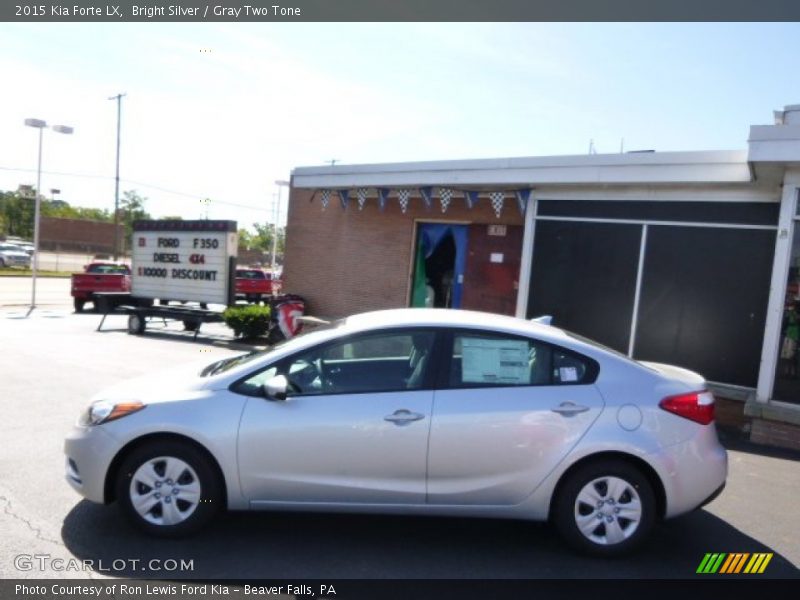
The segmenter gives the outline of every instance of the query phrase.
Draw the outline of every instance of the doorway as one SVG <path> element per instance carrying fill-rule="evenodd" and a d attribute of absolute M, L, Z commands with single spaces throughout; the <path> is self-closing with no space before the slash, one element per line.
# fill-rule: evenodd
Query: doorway
<path fill-rule="evenodd" d="M 419 223 L 418 227 L 411 301 L 411 307 L 460 308 L 462 303 L 462 294 L 466 261 L 467 237 L 467 226 L 442 223 Z"/>

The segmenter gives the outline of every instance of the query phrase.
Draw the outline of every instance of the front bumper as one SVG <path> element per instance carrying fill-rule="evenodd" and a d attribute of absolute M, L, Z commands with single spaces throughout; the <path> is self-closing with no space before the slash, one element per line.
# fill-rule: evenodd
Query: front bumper
<path fill-rule="evenodd" d="M 99 503 L 106 503 L 105 486 L 107 473 L 113 459 L 121 448 L 119 441 L 107 433 L 102 426 L 86 426 L 76 425 L 68 435 L 65 440 L 64 450 L 66 455 L 66 480 L 76 491 L 88 500 Z"/>

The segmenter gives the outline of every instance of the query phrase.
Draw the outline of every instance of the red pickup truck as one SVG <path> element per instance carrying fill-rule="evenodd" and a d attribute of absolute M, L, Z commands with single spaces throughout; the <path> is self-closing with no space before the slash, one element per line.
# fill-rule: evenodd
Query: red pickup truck
<path fill-rule="evenodd" d="M 73 274 L 71 280 L 71 294 L 73 298 L 75 312 L 81 312 L 86 302 L 93 302 L 97 310 L 97 304 L 95 300 L 95 294 L 99 293 L 124 292 L 131 292 L 131 271 L 127 265 L 113 262 L 94 262 L 84 266 L 84 272 Z"/>
<path fill-rule="evenodd" d="M 273 276 L 273 274 L 257 268 L 236 268 L 235 291 L 237 297 L 243 297 L 249 302 L 258 302 L 266 299 L 270 296 L 280 293 L 281 289 L 281 281 Z"/>

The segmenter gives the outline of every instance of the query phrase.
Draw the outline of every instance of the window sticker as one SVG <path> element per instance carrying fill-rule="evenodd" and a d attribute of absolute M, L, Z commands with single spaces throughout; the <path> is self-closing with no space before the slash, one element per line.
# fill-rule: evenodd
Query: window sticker
<path fill-rule="evenodd" d="M 529 346 L 527 341 L 506 339 L 466 338 L 462 339 L 462 383 L 492 383 L 502 385 L 513 385 L 528 384 L 530 380 L 528 357 Z"/>
<path fill-rule="evenodd" d="M 560 367 L 559 372 L 560 382 L 578 382 L 578 375 L 576 367 Z"/>

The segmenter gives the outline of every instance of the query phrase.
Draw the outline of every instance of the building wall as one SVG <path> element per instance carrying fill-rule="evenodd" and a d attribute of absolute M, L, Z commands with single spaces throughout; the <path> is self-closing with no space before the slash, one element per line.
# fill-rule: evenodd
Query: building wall
<path fill-rule="evenodd" d="M 284 273 L 284 291 L 305 297 L 308 315 L 337 318 L 364 311 L 407 306 L 412 270 L 412 257 L 416 221 L 444 221 L 448 222 L 522 225 L 523 221 L 513 198 L 507 198 L 501 217 L 497 219 L 488 199 L 482 197 L 474 209 L 467 209 L 461 196 L 454 197 L 446 213 L 442 214 L 437 198 L 430 210 L 425 209 L 420 197 L 412 197 L 408 210 L 404 215 L 395 196 L 391 196 L 383 212 L 379 210 L 376 197 L 370 197 L 361 212 L 352 196 L 346 212 L 342 210 L 338 195 L 334 193 L 326 210 L 322 211 L 320 194 L 308 189 L 292 188 L 289 205 Z"/>
<path fill-rule="evenodd" d="M 67 252 L 112 253 L 114 240 L 114 224 L 95 221 L 47 217 L 42 217 L 40 223 L 40 245 L 43 250 Z M 128 247 L 124 243 L 124 226 L 119 225 L 119 233 L 120 247 Z"/>

